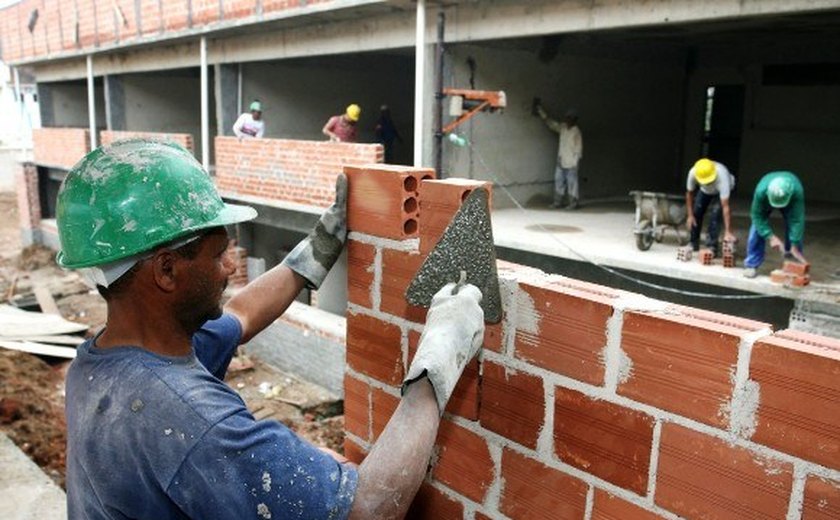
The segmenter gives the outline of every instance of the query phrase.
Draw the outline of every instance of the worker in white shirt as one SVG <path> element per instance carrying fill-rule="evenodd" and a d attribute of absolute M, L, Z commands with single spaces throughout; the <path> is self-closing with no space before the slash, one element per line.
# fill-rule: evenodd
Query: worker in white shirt
<path fill-rule="evenodd" d="M 264 134 L 264 122 L 262 115 L 261 103 L 256 100 L 250 104 L 249 109 L 250 112 L 242 113 L 233 125 L 233 129 L 234 133 L 238 138 L 243 139 L 262 138 Z"/>
<path fill-rule="evenodd" d="M 568 195 L 568 209 L 578 209 L 579 203 L 578 165 L 582 156 L 583 146 L 582 135 L 578 124 L 578 113 L 573 109 L 568 109 L 561 123 L 549 117 L 537 99 L 534 106 L 537 115 L 542 119 L 549 129 L 559 134 L 558 156 L 555 171 L 555 188 L 552 208 L 560 208 L 564 207 L 563 199 Z"/>

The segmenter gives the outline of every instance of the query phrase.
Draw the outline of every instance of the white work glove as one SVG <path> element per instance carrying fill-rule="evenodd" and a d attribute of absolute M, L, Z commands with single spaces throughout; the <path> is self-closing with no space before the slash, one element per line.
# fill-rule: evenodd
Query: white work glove
<path fill-rule="evenodd" d="M 452 293 L 457 284 L 451 283 L 445 286 L 434 296 L 428 313 L 425 327 L 417 351 L 402 385 L 403 395 L 408 385 L 426 375 L 429 379 L 434 389 L 440 412 L 442 413 L 465 366 L 476 354 L 482 342 L 484 333 L 484 315 L 479 303 L 482 298 L 480 290 L 475 286 L 468 284 L 461 286 L 456 295 Z"/>
<path fill-rule="evenodd" d="M 312 232 L 293 249 L 284 259 L 282 263 L 307 280 L 309 288 L 318 289 L 341 253 L 347 236 L 346 216 L 347 194 L 347 178 L 343 173 L 338 176 L 336 183 L 336 198 L 334 204 L 324 212 Z"/>

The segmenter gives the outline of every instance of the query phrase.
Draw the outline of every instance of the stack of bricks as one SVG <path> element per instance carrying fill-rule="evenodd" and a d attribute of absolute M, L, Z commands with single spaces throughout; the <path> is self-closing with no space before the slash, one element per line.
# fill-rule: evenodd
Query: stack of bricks
<path fill-rule="evenodd" d="M 733 242 L 724 240 L 722 245 L 723 261 L 723 268 L 733 268 L 736 266 L 735 257 L 735 245 Z"/>
<path fill-rule="evenodd" d="M 682 246 L 677 249 L 677 261 L 687 262 L 691 260 L 693 256 L 693 251 L 692 246 L 688 245 L 686 246 Z"/>
<path fill-rule="evenodd" d="M 281 139 L 267 139 L 241 140 L 235 137 L 215 137 L 217 187 L 223 196 L 238 198 L 247 197 L 270 201 L 301 204 L 325 208 L 333 203 L 335 196 L 335 179 L 345 166 L 355 166 L 374 163 L 381 163 L 384 159 L 384 148 L 378 144 L 361 144 Z"/>
<path fill-rule="evenodd" d="M 698 259 L 701 264 L 707 266 L 712 264 L 714 257 L 714 252 L 710 249 L 701 249 L 698 254 Z"/>
<path fill-rule="evenodd" d="M 442 419 L 434 461 L 410 512 L 409 518 L 484 520 L 550 518 L 590 520 L 622 519 L 795 518 L 827 520 L 840 515 L 840 341 L 792 331 L 773 332 L 768 324 L 670 304 L 504 262 L 498 262 L 505 317 L 499 325 L 488 325 L 479 358 L 469 364 Z M 421 169 L 392 170 L 373 166 L 350 172 L 348 270 L 347 363 L 345 381 L 345 454 L 357 463 L 364 459 L 399 403 L 399 385 L 416 349 L 426 312 L 406 304 L 403 291 L 467 193 L 481 182 L 422 180 L 432 173 Z M 418 198 L 418 230 L 406 233 L 406 200 Z M 415 193 L 408 178 L 420 179 Z"/>
<path fill-rule="evenodd" d="M 135 138 L 141 138 L 175 143 L 191 152 L 194 152 L 194 142 L 192 134 L 188 133 L 172 133 L 150 132 L 124 131 L 100 131 L 100 144 L 104 146 L 119 140 Z"/>
<path fill-rule="evenodd" d="M 794 261 L 784 261 L 782 269 L 776 269 L 771 272 L 771 281 L 775 283 L 796 287 L 803 287 L 810 284 L 810 263 L 801 263 Z"/>
<path fill-rule="evenodd" d="M 39 165 L 69 170 L 90 151 L 89 130 L 82 128 L 40 128 L 32 130 L 33 138 L 33 152 L 34 162 Z"/>

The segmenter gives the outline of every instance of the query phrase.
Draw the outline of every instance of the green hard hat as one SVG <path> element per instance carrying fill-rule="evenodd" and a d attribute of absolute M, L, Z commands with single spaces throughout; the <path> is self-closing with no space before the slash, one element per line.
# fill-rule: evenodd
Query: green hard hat
<path fill-rule="evenodd" d="M 250 104 L 249 111 L 262 111 L 260 102 L 255 100 Z"/>
<path fill-rule="evenodd" d="M 128 258 L 199 230 L 252 220 L 257 214 L 254 208 L 223 203 L 211 179 L 191 153 L 177 144 L 143 139 L 128 139 L 98 148 L 88 154 L 71 169 L 61 185 L 56 206 L 57 224 L 61 248 L 56 261 L 61 267 L 72 269 L 95 266 Z"/>
<path fill-rule="evenodd" d="M 789 203 L 794 191 L 794 183 L 792 179 L 786 176 L 778 176 L 780 177 L 773 178 L 768 185 L 767 192 L 769 202 L 772 207 L 777 208 L 785 208 Z"/>

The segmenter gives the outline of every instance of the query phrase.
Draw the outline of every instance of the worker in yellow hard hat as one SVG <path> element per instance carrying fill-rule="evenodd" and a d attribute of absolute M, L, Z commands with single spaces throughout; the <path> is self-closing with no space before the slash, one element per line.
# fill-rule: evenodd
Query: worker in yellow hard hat
<path fill-rule="evenodd" d="M 731 210 L 729 202 L 731 192 L 735 185 L 735 178 L 723 164 L 706 158 L 700 158 L 688 172 L 686 184 L 686 205 L 688 214 L 687 222 L 690 232 L 690 242 L 695 252 L 699 250 L 700 235 L 704 217 L 707 211 L 710 213 L 707 231 L 706 244 L 718 256 L 720 251 L 719 244 L 719 235 L 721 220 L 724 226 L 724 240 L 731 242 L 737 240 L 731 230 Z"/>
<path fill-rule="evenodd" d="M 356 142 L 357 138 L 357 124 L 361 115 L 361 110 L 360 106 L 354 103 L 347 106 L 344 114 L 332 116 L 323 127 L 322 132 L 329 137 L 331 141 L 338 142 Z"/>

